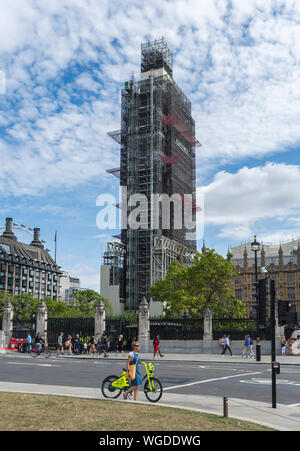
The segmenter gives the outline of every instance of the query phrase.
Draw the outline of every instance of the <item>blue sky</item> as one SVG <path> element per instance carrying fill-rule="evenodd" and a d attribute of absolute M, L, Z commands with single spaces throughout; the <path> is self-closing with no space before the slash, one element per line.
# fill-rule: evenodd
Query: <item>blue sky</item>
<path fill-rule="evenodd" d="M 191 101 L 197 137 L 203 145 L 197 151 L 197 186 L 205 201 L 205 223 L 204 236 L 207 245 L 225 254 L 228 247 L 251 240 L 255 233 L 260 241 L 275 244 L 300 237 L 300 161 L 300 3 L 296 0 L 181 0 L 144 2 L 133 0 L 128 2 L 101 0 L 54 0 L 50 2 L 33 0 L 1 0 L 0 27 L 5 38 L 0 43 L 0 78 L 5 77 L 5 93 L 0 82 L 0 221 L 3 225 L 6 217 L 13 217 L 16 223 L 41 228 L 41 236 L 54 254 L 54 231 L 58 230 L 58 264 L 80 278 L 83 286 L 98 289 L 100 257 L 106 242 L 118 231 L 99 230 L 96 225 L 97 208 L 96 199 L 102 193 L 118 194 L 118 179 L 106 173 L 106 169 L 119 166 L 119 150 L 117 145 L 106 133 L 120 128 L 120 91 L 124 81 L 130 78 L 133 71 L 139 80 L 140 43 L 164 35 L 174 55 L 174 78 Z"/>

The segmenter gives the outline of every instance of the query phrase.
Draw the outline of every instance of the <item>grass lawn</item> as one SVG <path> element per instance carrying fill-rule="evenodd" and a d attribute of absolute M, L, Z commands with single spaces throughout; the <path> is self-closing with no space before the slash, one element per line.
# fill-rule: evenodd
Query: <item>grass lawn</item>
<path fill-rule="evenodd" d="M 128 431 L 235 431 L 266 431 L 271 429 L 263 426 L 228 418 L 180 409 L 152 405 L 134 404 L 130 401 L 126 402 L 121 402 L 47 395 L 38 395 L 0 392 L 0 410 L 1 414 L 0 431 L 7 431 Z"/>

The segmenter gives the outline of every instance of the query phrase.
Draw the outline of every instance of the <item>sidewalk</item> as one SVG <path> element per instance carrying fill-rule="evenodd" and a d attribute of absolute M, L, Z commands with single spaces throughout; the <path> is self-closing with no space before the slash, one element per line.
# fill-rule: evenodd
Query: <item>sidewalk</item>
<path fill-rule="evenodd" d="M 228 405 L 228 413 L 229 417 L 260 424 L 282 431 L 300 431 L 300 406 L 288 406 L 277 403 L 277 408 L 273 409 L 269 403 L 229 398 Z M 157 405 L 193 410 L 223 416 L 223 397 L 187 395 L 170 393 L 166 391 L 160 401 Z M 5 382 L 0 382 L 0 391 L 69 396 L 99 399 L 103 399 L 98 389 L 78 387 L 63 387 L 51 385 L 29 384 L 25 384 Z M 227 364 L 238 363 L 257 365 L 270 363 L 271 359 L 270 356 L 262 356 L 261 362 L 258 362 L 254 359 L 243 359 L 239 356 L 219 355 L 189 354 L 191 355 L 170 354 L 160 359 L 153 359 L 153 353 L 141 353 L 142 360 L 151 360 L 152 362 L 175 361 L 212 362 L 223 363 Z M 281 365 L 300 365 L 300 356 L 281 356 L 277 358 Z M 102 357 L 95 357 L 87 355 L 65 355 L 56 357 L 59 359 L 105 359 Z M 127 358 L 111 355 L 104 361 L 115 360 L 124 360 Z M 6 353 L 17 355 L 21 357 L 25 355 L 17 353 Z M 114 402 L 127 402 L 122 400 Z"/>

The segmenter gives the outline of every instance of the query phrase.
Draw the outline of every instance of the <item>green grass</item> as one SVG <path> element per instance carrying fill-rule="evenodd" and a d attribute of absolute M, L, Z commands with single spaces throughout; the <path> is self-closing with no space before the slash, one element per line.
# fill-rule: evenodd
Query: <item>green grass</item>
<path fill-rule="evenodd" d="M 0 411 L 2 415 L 0 426 L 0 431 L 124 431 L 250 431 L 269 431 L 273 429 L 251 423 L 229 418 L 186 410 L 152 405 L 136 404 L 132 401 L 122 402 L 48 395 L 38 395 L 0 392 Z"/>

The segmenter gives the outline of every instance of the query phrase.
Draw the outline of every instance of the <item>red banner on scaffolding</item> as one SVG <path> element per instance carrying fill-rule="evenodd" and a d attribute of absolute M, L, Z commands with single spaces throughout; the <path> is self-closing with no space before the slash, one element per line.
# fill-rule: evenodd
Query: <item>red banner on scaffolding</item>
<path fill-rule="evenodd" d="M 169 115 L 165 116 L 161 116 L 160 118 L 165 124 L 169 126 L 173 126 L 193 147 L 202 145 L 199 142 L 196 138 L 194 134 L 183 122 L 180 116 L 175 113 L 176 112 L 171 112 Z"/>
<path fill-rule="evenodd" d="M 182 161 L 182 159 L 179 155 L 175 154 L 172 154 L 168 156 L 161 156 L 160 158 L 164 163 L 169 164 L 176 164 Z"/>

